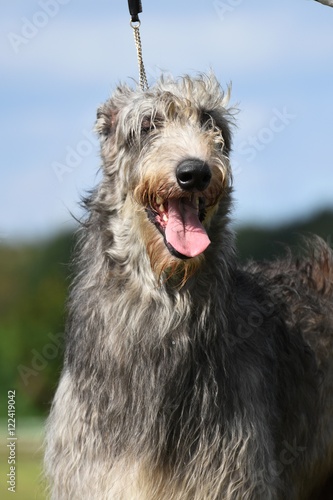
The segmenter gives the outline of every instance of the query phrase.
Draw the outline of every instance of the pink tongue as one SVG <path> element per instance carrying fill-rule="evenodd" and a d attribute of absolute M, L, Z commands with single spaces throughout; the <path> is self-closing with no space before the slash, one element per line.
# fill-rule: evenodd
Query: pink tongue
<path fill-rule="evenodd" d="M 179 253 L 188 257 L 195 257 L 204 251 L 210 243 L 210 240 L 204 228 L 199 220 L 197 208 L 188 200 L 168 199 L 168 221 L 166 226 L 165 235 L 167 241 Z"/>

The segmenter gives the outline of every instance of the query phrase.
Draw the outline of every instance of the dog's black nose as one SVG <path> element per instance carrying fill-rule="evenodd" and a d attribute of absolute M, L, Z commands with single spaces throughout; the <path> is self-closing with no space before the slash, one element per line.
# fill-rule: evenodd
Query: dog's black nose
<path fill-rule="evenodd" d="M 201 191 L 205 190 L 208 186 L 210 182 L 211 178 L 211 171 L 208 164 L 198 159 L 188 159 L 183 161 L 177 166 L 176 173 L 177 181 L 180 187 L 186 191 L 195 190 Z"/>

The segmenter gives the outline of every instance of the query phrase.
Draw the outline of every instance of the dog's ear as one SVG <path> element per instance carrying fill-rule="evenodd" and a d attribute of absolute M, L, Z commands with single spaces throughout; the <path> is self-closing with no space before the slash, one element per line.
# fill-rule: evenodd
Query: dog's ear
<path fill-rule="evenodd" d="M 132 100 L 133 90 L 129 87 L 125 85 L 119 85 L 116 89 L 111 98 L 98 108 L 97 113 L 97 120 L 94 128 L 101 138 L 105 140 L 114 134 L 117 128 L 119 117 L 119 112 Z"/>
<path fill-rule="evenodd" d="M 99 107 L 97 111 L 97 118 L 96 122 L 95 127 L 96 132 L 98 133 L 100 137 L 106 139 L 114 134 L 117 126 L 118 116 L 118 110 L 109 100 L 108 102 Z"/>

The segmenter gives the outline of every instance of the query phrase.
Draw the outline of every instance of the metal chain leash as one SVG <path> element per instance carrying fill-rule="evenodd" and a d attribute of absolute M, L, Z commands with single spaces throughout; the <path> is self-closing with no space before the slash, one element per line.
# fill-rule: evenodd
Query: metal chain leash
<path fill-rule="evenodd" d="M 142 5 L 141 0 L 128 0 L 129 9 L 131 17 L 130 24 L 132 28 L 134 33 L 134 37 L 137 54 L 139 69 L 139 81 L 141 90 L 145 91 L 149 88 L 148 85 L 147 78 L 143 61 L 142 50 L 142 46 L 139 29 L 141 24 L 139 19 L 138 14 L 142 12 Z"/>
<path fill-rule="evenodd" d="M 138 62 L 139 70 L 139 81 L 141 90 L 145 91 L 149 88 L 147 78 L 143 61 L 142 50 L 142 45 L 141 41 L 139 28 L 141 23 L 139 21 L 135 23 L 134 24 L 131 20 L 130 24 L 133 30 L 134 34 L 135 46 L 136 46 Z"/>

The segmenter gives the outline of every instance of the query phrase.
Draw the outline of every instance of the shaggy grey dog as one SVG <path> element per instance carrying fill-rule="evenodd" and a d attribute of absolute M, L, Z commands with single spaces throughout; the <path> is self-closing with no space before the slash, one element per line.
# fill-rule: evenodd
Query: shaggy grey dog
<path fill-rule="evenodd" d="M 333 298 L 333 259 L 331 251 L 320 238 L 313 241 L 303 260 L 290 257 L 272 264 L 239 266 L 235 255 L 234 240 L 228 217 L 231 204 L 231 173 L 229 163 L 232 113 L 216 79 L 212 75 L 178 79 L 162 78 L 153 88 L 145 92 L 120 85 L 110 100 L 98 110 L 97 128 L 101 141 L 104 179 L 86 202 L 89 215 L 84 225 L 77 258 L 78 274 L 71 291 L 64 368 L 48 422 L 45 464 L 53 499 L 176 500 L 255 500 L 316 498 L 333 469 L 333 405 L 332 378 Z"/>

